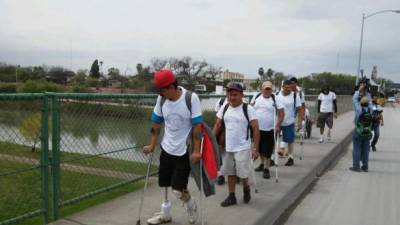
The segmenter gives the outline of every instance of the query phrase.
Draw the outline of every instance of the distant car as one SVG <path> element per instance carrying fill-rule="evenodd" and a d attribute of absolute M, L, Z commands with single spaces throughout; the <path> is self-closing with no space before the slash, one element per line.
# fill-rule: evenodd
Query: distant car
<path fill-rule="evenodd" d="M 388 97 L 388 102 L 396 102 L 396 98 L 394 97 Z"/>

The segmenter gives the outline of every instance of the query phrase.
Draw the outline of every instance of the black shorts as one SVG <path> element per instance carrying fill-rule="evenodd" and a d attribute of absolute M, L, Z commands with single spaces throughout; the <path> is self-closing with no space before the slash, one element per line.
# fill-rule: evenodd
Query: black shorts
<path fill-rule="evenodd" d="M 160 187 L 168 187 L 172 186 L 172 189 L 181 191 L 187 189 L 188 181 L 190 173 L 191 168 L 190 167 L 189 157 L 187 152 L 182 156 L 175 156 L 167 153 L 161 146 L 160 164 L 158 173 L 159 177 L 158 181 Z"/>
<path fill-rule="evenodd" d="M 272 154 L 274 147 L 275 142 L 274 135 L 274 130 L 268 131 L 266 131 L 260 130 L 260 142 L 259 149 L 260 153 L 263 157 L 270 158 Z"/>
<path fill-rule="evenodd" d="M 326 123 L 329 129 L 332 129 L 333 125 L 333 113 L 327 112 L 329 113 L 325 113 L 321 112 L 318 114 L 317 123 L 317 128 L 324 128 Z"/>

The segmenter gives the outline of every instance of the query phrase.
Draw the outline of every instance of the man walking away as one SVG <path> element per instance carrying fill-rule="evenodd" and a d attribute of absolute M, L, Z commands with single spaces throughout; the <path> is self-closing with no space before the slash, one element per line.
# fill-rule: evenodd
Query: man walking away
<path fill-rule="evenodd" d="M 292 91 L 292 81 L 286 79 L 283 84 L 283 90 L 278 94 L 277 99 L 278 102 L 283 105 L 284 109 L 284 119 L 281 128 L 283 137 L 283 141 L 288 144 L 288 160 L 285 166 L 290 166 L 294 165 L 294 159 L 293 154 L 294 148 L 295 134 L 295 130 L 296 114 L 301 114 L 301 103 L 299 95 Z M 297 125 L 300 129 L 302 125 L 302 116 L 297 116 Z"/>
<path fill-rule="evenodd" d="M 382 106 L 378 104 L 378 97 L 376 96 L 374 96 L 372 101 L 373 105 L 372 109 L 373 121 L 373 134 L 374 132 L 372 143 L 371 141 L 371 145 L 372 151 L 376 151 L 376 145 L 378 141 L 380 134 L 380 126 L 384 126 L 383 115 L 383 108 Z"/>
<path fill-rule="evenodd" d="M 269 168 L 272 162 L 271 157 L 275 144 L 275 132 L 279 132 L 284 117 L 284 113 L 283 106 L 278 102 L 277 102 L 276 98 L 272 92 L 272 81 L 265 81 L 262 85 L 261 92 L 253 96 L 251 103 L 255 109 L 260 131 L 260 138 L 259 149 L 261 164 L 254 170 L 257 172 L 263 171 L 263 178 L 268 179 L 270 178 Z M 275 117 L 278 118 L 274 121 Z"/>
<path fill-rule="evenodd" d="M 223 163 L 221 169 L 221 173 L 228 176 L 228 184 L 229 196 L 221 203 L 221 207 L 225 207 L 237 204 L 235 193 L 236 180 L 236 176 L 240 177 L 243 185 L 243 202 L 248 204 L 251 198 L 250 191 L 250 187 L 248 182 L 248 178 L 251 172 L 250 167 L 252 158 L 256 159 L 258 155 L 259 132 L 257 118 L 253 107 L 243 102 L 243 87 L 238 83 L 232 83 L 227 87 L 228 95 L 228 104 L 217 112 L 217 120 L 213 130 L 214 134 L 218 134 L 221 129 L 225 129 L 225 144 L 226 152 L 223 158 Z M 251 130 L 253 133 L 254 145 L 254 149 L 252 149 L 251 140 Z"/>
<path fill-rule="evenodd" d="M 317 127 L 320 128 L 320 138 L 319 142 L 322 143 L 324 142 L 324 133 L 325 123 L 328 127 L 327 138 L 329 141 L 331 138 L 331 130 L 333 126 L 333 117 L 337 118 L 337 108 L 336 95 L 334 92 L 330 91 L 329 86 L 328 87 L 327 85 L 322 88 L 321 92 L 318 97 L 318 110 Z M 334 113 L 335 115 L 332 114 Z"/>

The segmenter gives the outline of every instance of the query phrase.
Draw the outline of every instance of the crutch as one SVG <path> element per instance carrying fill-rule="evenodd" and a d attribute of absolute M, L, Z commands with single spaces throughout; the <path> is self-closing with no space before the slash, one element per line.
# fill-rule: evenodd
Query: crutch
<path fill-rule="evenodd" d="M 200 215 L 201 225 L 204 225 L 203 210 L 203 190 L 204 192 L 203 183 L 203 162 L 202 157 L 203 151 L 204 137 L 202 137 L 201 141 L 200 150 L 200 154 L 201 156 L 199 164 L 200 168 Z"/>
<path fill-rule="evenodd" d="M 149 177 L 150 170 L 153 158 L 154 153 L 151 153 L 148 164 L 147 169 L 146 175 L 145 182 L 142 194 L 140 201 L 139 209 L 138 214 L 138 219 L 136 223 L 136 225 L 141 225 L 141 219 L 140 221 L 143 206 L 145 195 L 145 194 L 147 190 L 148 181 Z"/>
<path fill-rule="evenodd" d="M 256 179 L 255 173 L 254 169 L 255 171 L 254 163 L 252 157 L 252 151 L 250 151 L 250 158 L 252 169 L 251 168 L 253 181 L 255 188 L 255 193 L 258 193 L 258 187 Z"/>
<path fill-rule="evenodd" d="M 275 182 L 277 183 L 279 182 L 278 171 L 278 159 L 279 141 L 279 135 L 275 129 L 274 130 L 274 138 L 275 144 L 274 151 L 274 155 L 275 173 Z M 276 126 L 276 108 L 274 108 L 274 126 Z"/>
<path fill-rule="evenodd" d="M 305 129 L 305 121 L 302 121 L 302 125 L 300 135 L 300 140 L 301 150 L 300 154 L 299 159 L 302 160 L 303 152 L 304 139 Z"/>

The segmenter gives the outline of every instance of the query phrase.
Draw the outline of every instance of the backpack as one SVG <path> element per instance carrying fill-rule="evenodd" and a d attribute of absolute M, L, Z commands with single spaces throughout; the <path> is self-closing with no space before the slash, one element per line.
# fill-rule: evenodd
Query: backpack
<path fill-rule="evenodd" d="M 200 190 L 203 190 L 206 197 L 210 196 L 215 194 L 215 187 L 214 183 L 216 182 L 218 176 L 218 172 L 220 168 L 220 162 L 221 160 L 220 156 L 219 147 L 215 137 L 210 127 L 203 121 L 201 124 L 201 132 L 203 137 L 202 150 L 202 160 L 203 164 L 202 168 L 199 167 L 199 163 L 193 164 L 190 160 L 191 172 L 197 186 Z M 185 103 L 191 115 L 192 112 L 192 106 L 191 102 L 192 92 L 186 90 L 185 99 Z M 187 140 L 188 150 L 190 156 L 192 152 L 192 130 L 189 135 Z M 162 96 L 160 104 L 161 113 L 164 102 L 165 104 L 166 98 Z M 203 184 L 203 188 L 201 189 L 200 169 L 202 170 Z"/>
<path fill-rule="evenodd" d="M 357 135 L 363 139 L 370 139 L 372 136 L 372 134 L 373 118 L 369 108 L 368 110 L 362 109 L 361 115 L 360 116 L 356 124 L 356 131 Z"/>
<path fill-rule="evenodd" d="M 250 124 L 250 122 L 248 114 L 248 104 L 243 102 L 243 107 L 242 107 L 244 115 L 248 123 L 247 130 L 246 140 L 250 139 L 249 138 L 249 131 L 251 134 L 252 137 L 252 132 L 253 134 Z M 222 125 L 225 130 L 225 128 L 224 117 L 227 110 L 228 110 L 229 106 L 229 104 L 226 104 L 223 110 L 222 121 Z"/>
<path fill-rule="evenodd" d="M 377 108 L 377 110 L 373 110 L 372 115 L 373 122 L 375 125 L 380 123 L 381 119 L 381 110 L 380 112 Z"/>

